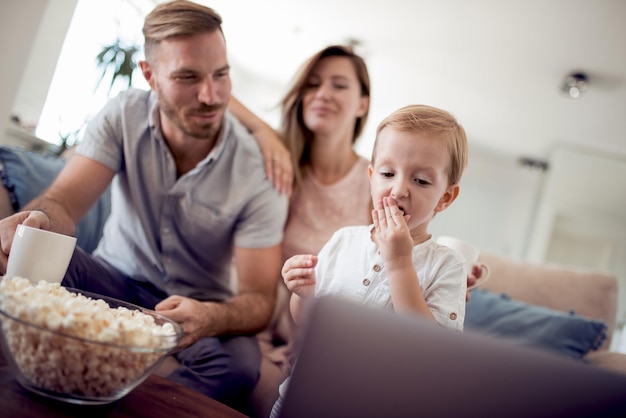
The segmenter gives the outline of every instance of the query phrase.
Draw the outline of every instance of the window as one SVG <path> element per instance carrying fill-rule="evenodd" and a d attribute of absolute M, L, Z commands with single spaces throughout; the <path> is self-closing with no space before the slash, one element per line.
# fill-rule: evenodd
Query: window
<path fill-rule="evenodd" d="M 79 0 L 67 33 L 36 131 L 37 136 L 55 144 L 60 144 L 63 136 L 79 134 L 88 120 L 99 111 L 108 99 L 127 87 L 125 80 L 118 80 L 109 92 L 111 74 L 107 74 L 98 86 L 98 81 L 102 71 L 96 64 L 96 57 L 105 45 L 109 45 L 119 39 L 122 45 L 143 45 L 142 25 L 145 14 L 154 7 L 154 3 L 149 1 L 129 0 Z M 133 86 L 147 89 L 148 86 L 138 69 L 133 76 Z M 74 138 L 69 138 L 69 144 L 73 142 Z"/>

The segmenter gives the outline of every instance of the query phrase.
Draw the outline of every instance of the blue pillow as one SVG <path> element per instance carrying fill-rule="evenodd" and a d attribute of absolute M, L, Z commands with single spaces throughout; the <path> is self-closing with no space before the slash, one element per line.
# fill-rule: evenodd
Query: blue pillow
<path fill-rule="evenodd" d="M 483 289 L 477 289 L 472 291 L 470 300 L 467 305 L 464 326 L 466 330 L 472 330 L 499 337 L 503 337 L 524 345 L 550 350 L 577 359 L 584 357 L 589 351 L 598 349 L 607 337 L 607 325 L 602 321 L 579 316 L 573 312 L 565 313 L 513 300 L 507 294 L 497 295 Z"/>
<path fill-rule="evenodd" d="M 66 161 L 62 158 L 16 147 L 0 146 L 0 180 L 9 193 L 15 210 L 19 210 L 34 198 L 38 196 L 48 187 L 65 165 Z M 97 246 L 102 234 L 103 227 L 109 215 L 111 208 L 110 186 L 78 224 L 76 230 L 77 245 L 87 252 L 92 252 Z"/>

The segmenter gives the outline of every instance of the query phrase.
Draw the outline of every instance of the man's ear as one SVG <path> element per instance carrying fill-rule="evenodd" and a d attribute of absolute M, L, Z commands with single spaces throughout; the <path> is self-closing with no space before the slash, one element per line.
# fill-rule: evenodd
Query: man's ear
<path fill-rule="evenodd" d="M 140 61 L 139 64 L 140 68 L 145 79 L 153 90 L 154 90 L 154 74 L 153 70 L 150 65 L 147 61 Z"/>
<path fill-rule="evenodd" d="M 437 205 L 434 210 L 436 212 L 440 212 L 444 210 L 451 205 L 453 201 L 457 198 L 460 190 L 459 184 L 455 184 L 449 186 L 443 195 L 440 199 Z"/>

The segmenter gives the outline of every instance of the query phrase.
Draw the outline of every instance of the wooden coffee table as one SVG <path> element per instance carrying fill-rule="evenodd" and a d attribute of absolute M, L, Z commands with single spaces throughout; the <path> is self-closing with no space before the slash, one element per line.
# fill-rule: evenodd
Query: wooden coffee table
<path fill-rule="evenodd" d="M 188 388 L 156 375 L 151 375 L 140 385 L 123 398 L 111 404 L 94 406 L 76 405 L 63 402 L 40 396 L 25 389 L 16 381 L 4 359 L 0 349 L 0 417 L 21 417 L 38 418 L 61 417 L 122 417 L 135 418 L 139 417 L 154 418 L 183 418 L 190 417 L 240 418 L 246 416 L 229 407 Z"/>

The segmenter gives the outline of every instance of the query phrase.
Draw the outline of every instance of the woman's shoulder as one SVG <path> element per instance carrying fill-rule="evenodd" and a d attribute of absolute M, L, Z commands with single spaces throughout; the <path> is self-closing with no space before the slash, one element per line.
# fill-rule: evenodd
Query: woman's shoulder
<path fill-rule="evenodd" d="M 350 172 L 363 173 L 365 178 L 369 180 L 368 176 L 366 175 L 367 171 L 367 169 L 370 165 L 370 161 L 362 156 L 358 156 L 358 158 L 354 166 L 353 170 Z"/>
<path fill-rule="evenodd" d="M 370 160 L 361 155 L 358 155 L 358 159 L 356 164 L 361 166 L 365 166 L 365 167 L 369 166 L 370 162 Z"/>

